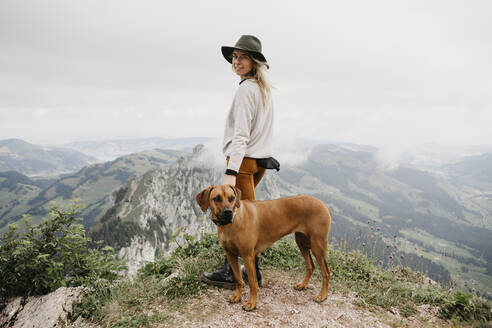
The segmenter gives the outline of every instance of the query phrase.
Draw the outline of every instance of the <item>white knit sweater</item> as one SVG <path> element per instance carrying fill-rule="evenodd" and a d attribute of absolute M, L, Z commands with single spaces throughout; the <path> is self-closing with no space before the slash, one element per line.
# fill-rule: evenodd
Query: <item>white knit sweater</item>
<path fill-rule="evenodd" d="M 228 169 L 238 172 L 239 168 L 244 157 L 259 158 L 267 158 L 272 156 L 273 119 L 274 119 L 273 103 L 270 96 L 270 103 L 267 109 L 264 108 L 261 92 L 256 80 L 252 79 L 242 80 L 237 90 L 228 115 L 226 120 L 223 147 L 223 154 L 230 157 L 229 162 Z"/>

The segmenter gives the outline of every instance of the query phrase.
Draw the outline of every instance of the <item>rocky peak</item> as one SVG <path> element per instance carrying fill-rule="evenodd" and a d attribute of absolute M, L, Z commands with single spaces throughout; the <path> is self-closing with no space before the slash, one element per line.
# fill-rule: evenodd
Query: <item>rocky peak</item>
<path fill-rule="evenodd" d="M 197 145 L 190 156 L 184 157 L 173 166 L 152 170 L 132 180 L 121 190 L 117 191 L 123 197 L 114 197 L 115 202 L 103 219 L 101 224 L 94 227 L 91 234 L 94 240 L 102 240 L 117 249 L 120 257 L 128 260 L 130 274 L 135 273 L 138 267 L 146 261 L 153 261 L 155 257 L 164 255 L 172 251 L 180 244 L 184 243 L 183 234 L 188 234 L 198 238 L 206 231 L 216 231 L 209 217 L 209 212 L 203 213 L 195 201 L 195 195 L 209 186 L 221 183 L 225 166 L 224 164 L 214 164 L 213 155 L 204 145 Z M 276 180 L 267 174 L 258 189 L 258 199 L 267 199 L 279 196 Z"/>
<path fill-rule="evenodd" d="M 192 157 L 196 157 L 203 153 L 205 149 L 205 146 L 202 144 L 197 144 L 193 149 L 191 158 Z"/>

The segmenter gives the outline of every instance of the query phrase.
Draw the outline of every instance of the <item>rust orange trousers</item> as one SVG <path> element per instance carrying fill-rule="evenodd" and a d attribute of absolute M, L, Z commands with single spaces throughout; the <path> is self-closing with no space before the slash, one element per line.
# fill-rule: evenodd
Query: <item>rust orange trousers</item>
<path fill-rule="evenodd" d="M 241 199 L 255 200 L 255 189 L 265 174 L 266 169 L 258 166 L 255 158 L 244 157 L 241 163 L 236 180 L 236 187 L 241 190 Z M 228 166 L 229 160 L 229 156 L 226 160 Z"/>

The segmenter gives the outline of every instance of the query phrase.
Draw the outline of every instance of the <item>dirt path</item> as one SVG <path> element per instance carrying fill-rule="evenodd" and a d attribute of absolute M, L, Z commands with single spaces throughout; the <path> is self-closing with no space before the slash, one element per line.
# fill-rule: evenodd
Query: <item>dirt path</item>
<path fill-rule="evenodd" d="M 447 323 L 437 317 L 437 309 L 426 306 L 419 307 L 418 314 L 410 318 L 403 318 L 397 312 L 393 313 L 386 311 L 374 313 L 353 304 L 356 299 L 356 295 L 344 296 L 330 289 L 329 299 L 319 305 L 313 300 L 319 291 L 319 285 L 310 285 L 308 289 L 300 292 L 293 290 L 294 279 L 289 275 L 276 272 L 264 272 L 264 284 L 259 293 L 259 300 L 256 311 L 250 312 L 243 311 L 240 304 L 229 304 L 227 300 L 232 291 L 212 287 L 184 306 L 179 313 L 175 313 L 173 324 L 163 325 L 159 327 L 307 327 L 440 327 L 450 327 Z M 245 288 L 243 292 L 243 301 L 247 300 L 249 293 L 249 289 Z"/>

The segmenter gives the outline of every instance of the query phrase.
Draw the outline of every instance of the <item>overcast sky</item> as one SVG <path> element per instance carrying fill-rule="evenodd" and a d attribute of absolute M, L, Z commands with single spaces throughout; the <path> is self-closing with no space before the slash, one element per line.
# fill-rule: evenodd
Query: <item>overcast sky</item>
<path fill-rule="evenodd" d="M 0 139 L 20 138 L 33 143 L 58 144 L 79 140 L 94 140 L 145 137 L 182 137 L 201 136 L 222 138 L 226 114 L 239 81 L 219 51 L 222 45 L 233 45 L 242 34 L 254 34 L 263 42 L 263 53 L 271 65 L 270 76 L 276 88 L 273 93 L 275 108 L 275 137 L 277 141 L 300 137 L 331 142 L 351 142 L 375 145 L 424 143 L 492 145 L 492 1 L 477 1 L 284 1 L 103 1 L 16 1 L 0 0 Z"/>

